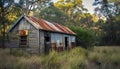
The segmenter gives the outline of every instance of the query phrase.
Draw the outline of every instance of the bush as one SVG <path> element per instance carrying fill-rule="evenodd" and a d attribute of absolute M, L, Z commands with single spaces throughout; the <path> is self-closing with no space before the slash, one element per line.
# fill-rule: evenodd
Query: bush
<path fill-rule="evenodd" d="M 60 69 L 61 65 L 60 62 L 60 60 L 61 62 L 60 57 L 56 51 L 53 51 L 48 54 L 49 55 L 42 56 L 42 64 L 44 65 L 42 65 L 44 69 Z"/>
<path fill-rule="evenodd" d="M 70 27 L 70 29 L 76 33 L 76 36 L 77 46 L 81 46 L 85 48 L 89 48 L 94 45 L 94 35 L 90 30 L 80 27 Z"/>

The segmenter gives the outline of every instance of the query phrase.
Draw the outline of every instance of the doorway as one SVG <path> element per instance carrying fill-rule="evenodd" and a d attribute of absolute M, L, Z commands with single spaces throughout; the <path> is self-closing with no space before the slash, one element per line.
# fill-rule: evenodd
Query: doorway
<path fill-rule="evenodd" d="M 65 48 L 67 51 L 69 43 L 68 38 L 69 37 L 65 37 Z"/>
<path fill-rule="evenodd" d="M 51 46 L 51 40 L 50 33 L 49 32 L 45 32 L 44 35 L 44 43 L 45 47 L 44 50 L 45 54 L 48 54 L 50 50 Z"/>

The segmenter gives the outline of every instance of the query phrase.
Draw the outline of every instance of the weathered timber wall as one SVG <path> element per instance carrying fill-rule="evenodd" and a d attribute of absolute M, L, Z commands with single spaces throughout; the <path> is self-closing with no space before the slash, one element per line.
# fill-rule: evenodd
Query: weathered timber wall
<path fill-rule="evenodd" d="M 11 46 L 12 48 L 12 46 L 19 47 L 19 37 L 20 39 L 19 35 L 19 31 L 22 30 L 28 30 L 27 42 L 28 46 L 27 50 L 30 51 L 32 52 L 30 53 L 36 53 L 37 52 L 38 54 L 39 50 L 39 40 L 38 42 L 39 38 L 39 30 L 38 30 L 31 24 L 26 20 L 24 19 L 23 18 L 17 26 L 15 26 L 15 27 L 9 34 L 10 38 L 10 42 Z"/>

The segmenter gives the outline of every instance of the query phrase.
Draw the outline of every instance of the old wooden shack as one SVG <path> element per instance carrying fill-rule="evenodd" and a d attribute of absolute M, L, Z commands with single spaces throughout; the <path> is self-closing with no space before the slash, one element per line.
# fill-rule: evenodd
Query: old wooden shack
<path fill-rule="evenodd" d="M 50 49 L 54 49 L 58 51 L 69 49 L 73 48 L 74 46 L 75 48 L 75 33 L 68 28 L 64 26 L 57 23 L 52 23 L 47 21 L 40 18 L 29 16 L 21 16 L 14 24 L 10 29 L 9 31 L 10 43 L 10 47 L 21 48 L 26 48 L 28 51 L 40 53 L 47 52 L 45 53 L 49 52 Z"/>

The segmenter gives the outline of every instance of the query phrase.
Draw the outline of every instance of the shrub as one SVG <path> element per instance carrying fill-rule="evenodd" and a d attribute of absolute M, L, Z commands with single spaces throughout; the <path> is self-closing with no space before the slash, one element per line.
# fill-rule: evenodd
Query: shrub
<path fill-rule="evenodd" d="M 61 57 L 62 61 L 61 59 L 62 62 L 61 63 L 62 68 L 60 69 L 84 69 L 85 68 L 87 63 L 85 59 L 86 59 L 86 55 L 85 57 L 86 53 L 86 50 L 82 48 L 76 47 L 78 48 L 75 48 L 68 52 L 67 51 L 65 52 L 64 53 L 64 54 L 60 55 L 65 57 Z M 59 57 L 60 57 L 61 56 L 59 56 Z"/>
<path fill-rule="evenodd" d="M 90 31 L 90 30 L 80 27 L 70 27 L 72 31 L 73 31 L 77 34 L 76 35 L 77 46 L 79 46 L 79 45 L 85 48 L 91 48 L 89 47 L 93 46 L 94 42 L 94 36 L 93 32 Z"/>
<path fill-rule="evenodd" d="M 60 69 L 61 65 L 60 62 L 60 58 L 59 60 L 60 56 L 57 55 L 59 54 L 55 51 L 53 51 L 48 54 L 49 55 L 42 56 L 42 64 L 44 65 L 42 65 L 44 69 Z"/>

